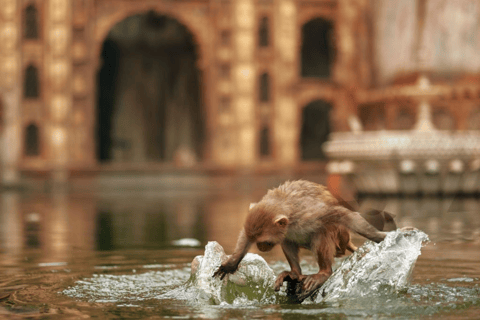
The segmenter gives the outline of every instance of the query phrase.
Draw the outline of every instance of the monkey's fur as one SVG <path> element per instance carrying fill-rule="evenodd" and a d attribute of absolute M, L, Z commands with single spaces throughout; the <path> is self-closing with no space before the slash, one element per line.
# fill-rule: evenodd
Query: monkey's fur
<path fill-rule="evenodd" d="M 253 243 L 256 243 L 259 250 L 265 252 L 271 250 L 276 244 L 280 244 L 292 271 L 285 271 L 279 274 L 275 283 L 275 290 L 279 290 L 284 281 L 298 281 L 303 283 L 302 290 L 308 293 L 312 293 L 324 283 L 332 273 L 333 257 L 343 255 L 347 249 L 352 252 L 357 248 L 351 243 L 349 229 L 377 243 L 385 239 L 386 233 L 378 230 L 370 224 L 358 213 L 345 208 L 324 186 L 303 180 L 284 183 L 277 188 L 268 191 L 261 201 L 251 206 L 242 231 L 241 231 L 233 254 L 225 261 L 221 265 L 214 275 L 223 279 L 226 274 L 234 273 L 237 269 L 239 264 Z M 319 267 L 319 273 L 311 275 L 302 275 L 299 259 L 299 248 L 310 249 L 316 256 Z"/>

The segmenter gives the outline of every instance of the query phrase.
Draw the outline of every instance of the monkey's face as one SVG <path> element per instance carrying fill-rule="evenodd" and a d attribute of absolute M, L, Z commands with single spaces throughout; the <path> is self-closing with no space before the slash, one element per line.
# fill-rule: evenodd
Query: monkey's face
<path fill-rule="evenodd" d="M 261 242 L 257 242 L 256 244 L 258 249 L 263 252 L 267 252 L 271 250 L 276 244 L 276 243 L 268 241 L 263 241 Z"/>

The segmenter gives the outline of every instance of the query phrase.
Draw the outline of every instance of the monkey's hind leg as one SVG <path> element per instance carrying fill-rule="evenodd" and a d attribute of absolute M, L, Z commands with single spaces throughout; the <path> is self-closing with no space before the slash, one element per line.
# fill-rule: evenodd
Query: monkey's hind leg
<path fill-rule="evenodd" d="M 347 245 L 347 247 L 346 247 L 349 251 L 353 253 L 355 251 L 359 248 L 357 247 L 350 241 Z"/>

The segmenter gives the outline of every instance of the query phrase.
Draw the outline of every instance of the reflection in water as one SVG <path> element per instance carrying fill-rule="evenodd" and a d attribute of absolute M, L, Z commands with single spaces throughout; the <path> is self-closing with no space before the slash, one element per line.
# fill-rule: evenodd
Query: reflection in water
<path fill-rule="evenodd" d="M 413 226 L 426 232 L 433 241 L 461 241 L 466 240 L 480 242 L 480 199 L 476 198 L 450 197 L 439 198 L 435 197 L 409 197 L 405 198 L 366 198 L 361 200 L 360 211 L 364 211 L 370 208 L 383 209 L 396 215 L 397 226 L 401 227 L 408 226 Z"/>
<path fill-rule="evenodd" d="M 97 214 L 96 233 L 96 241 L 97 245 L 96 248 L 101 251 L 106 250 L 111 250 L 114 248 L 113 243 L 113 227 L 111 213 L 102 211 Z"/>
<path fill-rule="evenodd" d="M 33 212 L 26 215 L 25 229 L 26 247 L 35 249 L 40 247 L 40 216 L 37 212 Z"/>
<path fill-rule="evenodd" d="M 259 200 L 264 190 L 260 193 L 202 195 L 186 193 L 156 193 L 152 192 L 134 193 L 72 194 L 66 193 L 37 194 L 8 192 L 0 194 L 0 294 L 5 290 L 17 291 L 12 301 L 17 305 L 42 304 L 47 300 L 51 310 L 61 310 L 72 317 L 89 316 L 119 315 L 123 317 L 139 318 L 138 309 L 148 316 L 173 317 L 249 317 L 286 318 L 305 313 L 315 316 L 338 314 L 338 306 L 323 308 L 294 307 L 252 308 L 249 316 L 238 309 L 220 309 L 204 308 L 196 310 L 177 303 L 141 300 L 141 298 L 153 297 L 168 289 L 166 284 L 189 277 L 188 265 L 196 255 L 203 254 L 203 250 L 195 248 L 174 248 L 171 241 L 183 238 L 196 238 L 204 245 L 213 239 L 223 246 L 227 254 L 232 252 L 250 204 Z M 453 294 L 463 285 L 468 292 L 478 290 L 479 274 L 478 246 L 480 242 L 480 198 L 407 198 L 365 198 L 360 200 L 360 212 L 373 208 L 384 209 L 395 214 L 398 227 L 414 226 L 428 234 L 435 245 L 425 247 L 414 269 L 414 283 L 421 286 L 419 290 L 426 312 L 431 309 L 430 295 L 447 282 L 448 288 L 441 287 L 441 294 Z M 134 310 L 127 305 L 83 305 L 74 299 L 57 294 L 84 279 L 97 279 L 92 281 L 101 285 L 113 279 L 123 295 L 130 296 L 142 307 Z M 261 254 L 268 261 L 282 261 L 281 271 L 286 267 L 285 258 L 279 246 L 267 254 Z M 302 252 L 302 268 L 308 273 L 315 272 L 310 254 Z M 480 305 L 477 298 L 466 310 L 478 311 Z M 0 314 L 6 310 L 4 302 L 0 301 Z M 467 279 L 458 286 L 453 279 Z M 151 285 L 147 293 L 142 281 Z M 444 314 L 440 307 L 431 312 Z M 409 313 L 403 308 L 400 312 L 404 317 Z M 360 245 L 359 238 L 354 238 L 355 243 Z M 372 315 L 382 314 L 383 309 Z M 436 290 L 428 290 L 429 284 Z M 258 253 L 253 247 L 251 252 Z"/>
<path fill-rule="evenodd" d="M 205 198 L 199 196 L 182 194 L 165 196 L 156 194 L 86 195 L 59 193 L 48 195 L 36 195 L 8 192 L 1 195 L 0 228 L 1 251 L 9 258 L 4 263 L 24 253 L 40 253 L 42 260 L 60 260 L 71 254 L 72 248 L 87 251 L 147 247 L 155 248 L 169 246 L 171 241 L 186 238 L 195 238 L 204 243 L 209 240 L 216 240 L 223 245 L 227 253 L 234 249 L 237 236 L 243 224 L 250 203 L 261 198 L 250 195 L 218 195 Z M 472 198 L 415 198 L 365 198 L 360 200 L 360 211 L 365 211 L 371 208 L 384 209 L 396 215 L 396 220 L 399 227 L 414 226 L 428 233 L 433 241 L 460 241 L 464 240 L 480 242 L 480 199 Z"/>
<path fill-rule="evenodd" d="M 12 192 L 4 192 L 1 197 L 0 228 L 0 250 L 5 253 L 4 258 L 0 260 L 0 265 L 12 265 L 16 262 L 21 249 L 21 244 L 24 238 L 22 232 L 23 230 L 21 220 L 19 213 L 19 195 Z"/>

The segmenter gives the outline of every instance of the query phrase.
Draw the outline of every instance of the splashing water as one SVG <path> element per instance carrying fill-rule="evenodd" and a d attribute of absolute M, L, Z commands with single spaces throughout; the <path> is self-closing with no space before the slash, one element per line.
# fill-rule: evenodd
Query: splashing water
<path fill-rule="evenodd" d="M 409 285 L 409 279 L 423 244 L 428 241 L 428 237 L 423 231 L 391 231 L 379 245 L 368 241 L 353 254 L 345 259 L 319 291 L 317 297 L 302 304 L 317 303 L 316 312 L 324 314 L 342 314 L 354 316 L 377 315 L 400 315 L 414 317 L 419 314 L 433 314 L 442 310 L 454 309 L 465 305 L 480 305 L 479 288 L 469 288 L 453 287 L 443 284 L 419 285 Z M 196 306 L 218 305 L 225 308 L 279 304 L 286 302 L 286 293 L 282 291 L 278 293 L 272 290 L 276 275 L 261 256 L 254 254 L 247 254 L 235 274 L 229 275 L 223 280 L 211 277 L 226 256 L 221 246 L 215 242 L 209 242 L 206 247 L 204 256 L 196 256 L 189 268 L 163 270 L 127 275 L 100 274 L 77 282 L 74 286 L 64 290 L 63 294 L 74 298 L 96 302 L 111 302 L 124 306 L 142 306 L 141 301 L 178 300 Z M 284 309 L 289 313 L 308 313 L 315 310 L 308 309 Z M 266 313 L 279 311 L 267 308 L 262 309 Z M 281 269 L 287 266 L 276 263 L 274 267 Z M 455 278 L 451 281 L 468 281 L 460 278 Z M 307 273 L 315 271 L 306 269 Z"/>
<path fill-rule="evenodd" d="M 248 253 L 241 262 L 236 273 L 232 275 L 228 275 L 222 280 L 212 277 L 214 273 L 226 257 L 223 248 L 216 242 L 209 242 L 206 247 L 204 256 L 197 256 L 192 263 L 192 275 L 185 285 L 160 296 L 161 299 L 170 298 L 191 301 L 189 302 L 218 304 L 225 303 L 236 305 L 255 304 L 260 302 L 265 303 L 275 303 L 275 297 L 273 286 L 275 279 L 275 274 L 262 257 L 256 254 Z"/>
<path fill-rule="evenodd" d="M 421 247 L 429 241 L 428 235 L 418 230 L 405 231 L 397 230 L 398 231 L 389 232 L 384 240 L 377 244 L 370 241 L 367 242 L 344 261 L 341 265 L 321 288 L 315 301 L 317 303 L 337 300 L 349 297 L 370 297 L 375 294 L 381 293 L 382 295 L 388 292 L 392 293 L 405 288 L 408 284 L 416 261 L 421 252 Z"/>

